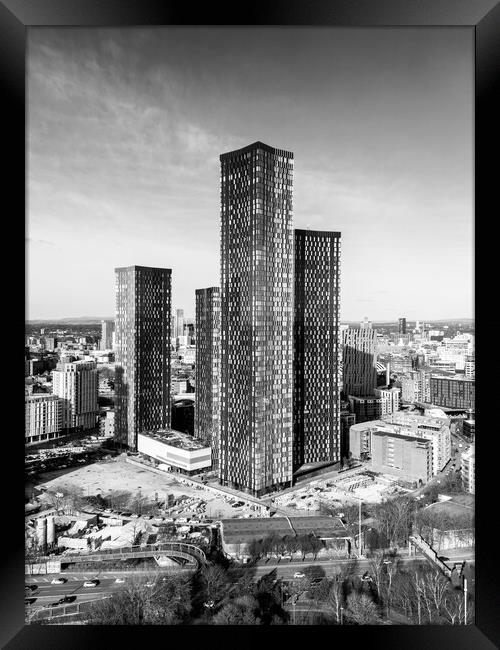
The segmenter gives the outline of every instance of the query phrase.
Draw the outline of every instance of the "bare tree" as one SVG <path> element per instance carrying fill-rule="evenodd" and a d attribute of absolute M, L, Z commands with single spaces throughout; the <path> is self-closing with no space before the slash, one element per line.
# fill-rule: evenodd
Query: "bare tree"
<path fill-rule="evenodd" d="M 347 597 L 347 602 L 346 615 L 349 621 L 356 625 L 371 625 L 380 624 L 381 620 L 376 603 L 370 598 L 367 595 L 354 592 Z"/>

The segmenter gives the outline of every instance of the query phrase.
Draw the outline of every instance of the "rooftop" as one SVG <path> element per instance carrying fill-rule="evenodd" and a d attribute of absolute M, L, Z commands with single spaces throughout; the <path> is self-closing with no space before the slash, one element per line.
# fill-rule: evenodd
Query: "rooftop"
<path fill-rule="evenodd" d="M 155 431 L 144 431 L 138 434 L 151 438 L 171 447 L 175 447 L 187 450 L 191 450 L 210 449 L 210 447 L 198 440 L 187 434 L 170 429 L 162 429 Z"/>
<path fill-rule="evenodd" d="M 247 543 L 255 539 L 261 539 L 272 534 L 280 537 L 287 536 L 314 534 L 318 537 L 324 539 L 336 537 L 341 538 L 349 536 L 339 519 L 331 517 L 294 517 L 290 519 L 283 517 L 239 519 L 221 519 L 223 536 L 225 543 Z"/>

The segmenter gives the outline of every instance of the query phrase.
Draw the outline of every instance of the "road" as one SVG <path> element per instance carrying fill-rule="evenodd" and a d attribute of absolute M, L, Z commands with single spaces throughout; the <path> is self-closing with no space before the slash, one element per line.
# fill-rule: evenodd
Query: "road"
<path fill-rule="evenodd" d="M 26 584 L 37 584 L 38 590 L 28 597 L 36 598 L 35 602 L 27 607 L 27 611 L 31 614 L 34 610 L 46 608 L 64 596 L 77 595 L 76 604 L 104 598 L 123 588 L 127 583 L 137 577 L 144 577 L 149 576 L 153 578 L 159 575 L 189 573 L 193 570 L 179 567 L 174 570 L 150 569 L 144 572 L 132 571 L 128 572 L 122 571 L 93 572 L 73 574 L 67 573 L 62 574 L 68 581 L 61 585 L 51 585 L 51 580 L 60 575 L 48 575 L 26 576 Z M 311 566 L 320 567 L 326 576 L 330 577 L 334 575 L 342 568 L 346 568 L 354 560 L 346 559 L 321 560 L 292 561 L 283 560 L 279 563 L 271 561 L 253 566 L 248 566 L 237 569 L 230 569 L 229 573 L 235 573 L 235 579 L 241 575 L 241 570 L 252 571 L 255 580 L 259 579 L 264 575 L 276 570 L 277 577 L 287 580 L 293 580 L 294 573 L 298 572 L 302 573 L 306 567 Z M 474 562 L 474 549 L 456 549 L 445 552 L 450 559 L 449 565 L 466 560 Z M 396 560 L 406 567 L 429 562 L 421 555 L 413 556 L 401 555 Z M 356 574 L 360 575 L 370 570 L 372 559 L 359 559 L 353 567 Z M 98 586 L 91 588 L 83 587 L 83 581 L 97 577 L 100 581 Z M 115 583 L 117 577 L 125 578 L 125 583 Z"/>
<path fill-rule="evenodd" d="M 290 562 L 287 560 L 283 561 L 278 564 L 270 562 L 266 564 L 262 564 L 252 567 L 255 572 L 256 577 L 260 577 L 274 569 L 276 569 L 278 577 L 289 578 L 293 578 L 294 572 L 303 572 L 305 567 L 313 565 L 322 568 L 327 576 L 335 575 L 340 569 L 349 565 L 354 560 L 346 559 L 335 559 L 333 560 L 320 560 L 314 561 L 308 560 L 304 562 L 296 561 Z M 457 549 L 453 554 L 451 550 L 442 552 L 451 559 L 448 564 L 453 564 L 453 562 L 474 561 L 474 549 Z M 405 567 L 425 562 L 430 562 L 422 555 L 412 556 L 402 555 L 396 560 Z M 356 562 L 355 569 L 356 573 L 361 574 L 370 569 L 372 560 L 368 559 L 361 559 Z"/>

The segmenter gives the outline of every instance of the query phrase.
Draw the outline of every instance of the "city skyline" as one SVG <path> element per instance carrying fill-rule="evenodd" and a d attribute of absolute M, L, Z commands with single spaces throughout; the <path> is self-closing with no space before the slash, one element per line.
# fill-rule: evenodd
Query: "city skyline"
<path fill-rule="evenodd" d="M 28 82 L 28 317 L 33 320 L 97 313 L 103 318 L 112 313 L 114 267 L 140 265 L 172 268 L 172 304 L 194 317 L 194 289 L 219 284 L 218 243 L 220 217 L 218 154 L 258 140 L 294 151 L 296 160 L 294 206 L 294 227 L 343 232 L 343 259 L 341 321 L 362 319 L 367 313 L 372 321 L 394 320 L 402 314 L 410 321 L 429 316 L 429 320 L 472 317 L 472 39 L 467 30 L 415 30 L 259 30 L 259 48 L 255 48 L 256 29 L 30 30 Z M 57 293 L 45 281 L 60 268 Z M 427 288 L 439 272 L 443 292 Z M 203 277 L 192 271 L 192 260 L 203 269 Z"/>

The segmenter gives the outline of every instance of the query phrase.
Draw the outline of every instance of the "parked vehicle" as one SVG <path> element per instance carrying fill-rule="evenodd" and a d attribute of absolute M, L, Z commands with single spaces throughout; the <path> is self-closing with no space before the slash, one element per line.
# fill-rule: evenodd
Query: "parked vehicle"
<path fill-rule="evenodd" d="M 295 572 L 293 576 L 295 578 L 305 578 L 305 574 L 301 572 Z"/>

